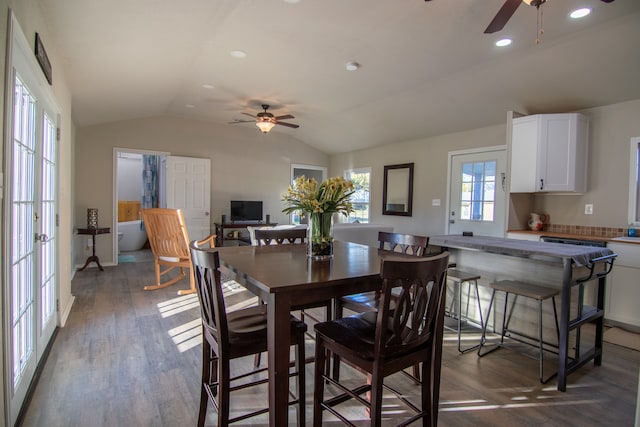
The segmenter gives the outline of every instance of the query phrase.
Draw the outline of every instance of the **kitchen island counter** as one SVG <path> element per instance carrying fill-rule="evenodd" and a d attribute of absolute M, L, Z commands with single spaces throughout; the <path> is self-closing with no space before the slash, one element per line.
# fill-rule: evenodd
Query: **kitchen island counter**
<path fill-rule="evenodd" d="M 502 280 L 515 280 L 559 288 L 561 292 L 559 327 L 557 388 L 561 391 L 566 391 L 567 375 L 591 360 L 598 366 L 602 361 L 602 337 L 603 329 L 605 277 L 611 271 L 616 255 L 608 248 L 589 246 L 581 246 L 484 236 L 438 235 L 430 237 L 430 245 L 449 250 L 452 260 L 461 269 L 469 268 L 480 273 L 485 281 Z M 587 323 L 596 323 L 595 344 L 587 350 L 581 348 L 580 335 L 580 327 Z M 593 306 L 583 304 L 583 285 L 597 283 Z M 575 355 L 569 356 L 570 333 L 572 333 L 572 345 L 575 349 Z M 527 325 L 527 318 L 522 322 Z"/>

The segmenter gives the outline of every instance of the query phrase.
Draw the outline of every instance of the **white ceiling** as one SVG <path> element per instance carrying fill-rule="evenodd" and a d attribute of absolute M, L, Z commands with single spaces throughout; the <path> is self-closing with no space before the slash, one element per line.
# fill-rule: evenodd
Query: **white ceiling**
<path fill-rule="evenodd" d="M 283 132 L 330 154 L 503 123 L 509 110 L 530 113 L 571 111 L 640 98 L 640 0 L 618 0 L 608 4 L 598 0 L 549 0 L 543 7 L 543 36 L 540 44 L 536 44 L 536 8 L 522 4 L 502 31 L 491 35 L 482 34 L 504 0 L 302 0 L 298 3 L 282 0 L 40 0 L 53 41 L 62 61 L 61 66 L 72 91 L 74 118 L 79 126 L 159 115 L 187 116 L 233 126 L 254 127 L 252 123 L 226 124 L 236 119 L 248 119 L 242 112 L 256 114 L 263 102 L 272 105 L 274 115 L 293 114 L 298 130 L 277 125 L 273 132 Z M 583 4 L 593 8 L 592 14 L 581 20 L 568 19 L 569 11 Z M 495 48 L 494 42 L 505 35 L 515 40 L 508 48 Z M 352 60 L 362 64 L 358 72 L 345 71 L 345 63 Z M 234 59 L 229 53 L 236 49 L 247 52 L 247 59 Z"/>

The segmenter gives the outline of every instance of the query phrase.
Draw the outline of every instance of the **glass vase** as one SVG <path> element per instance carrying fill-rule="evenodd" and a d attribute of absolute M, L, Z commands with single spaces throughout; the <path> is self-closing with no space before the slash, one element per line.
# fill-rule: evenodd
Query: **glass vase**
<path fill-rule="evenodd" d="M 315 260 L 323 260 L 330 259 L 333 255 L 333 213 L 310 213 L 308 216 L 307 245 L 308 243 L 307 256 Z"/>

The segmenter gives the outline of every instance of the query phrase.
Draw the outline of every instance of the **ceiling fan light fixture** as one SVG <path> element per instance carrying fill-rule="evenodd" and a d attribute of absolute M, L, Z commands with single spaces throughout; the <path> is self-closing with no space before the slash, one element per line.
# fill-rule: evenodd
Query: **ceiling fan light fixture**
<path fill-rule="evenodd" d="M 359 69 L 360 65 L 360 64 L 354 61 L 350 61 L 346 63 L 345 67 L 347 71 L 355 71 Z"/>
<path fill-rule="evenodd" d="M 530 6 L 538 7 L 547 1 L 545 0 L 522 0 L 524 3 Z"/>
<path fill-rule="evenodd" d="M 263 118 L 258 118 L 256 121 L 256 125 L 264 134 L 269 133 L 274 126 L 275 126 L 275 122 L 273 118 L 261 117 Z"/>
<path fill-rule="evenodd" d="M 499 40 L 494 44 L 498 47 L 505 47 L 511 44 L 512 42 L 512 40 L 508 38 L 504 38 Z"/>

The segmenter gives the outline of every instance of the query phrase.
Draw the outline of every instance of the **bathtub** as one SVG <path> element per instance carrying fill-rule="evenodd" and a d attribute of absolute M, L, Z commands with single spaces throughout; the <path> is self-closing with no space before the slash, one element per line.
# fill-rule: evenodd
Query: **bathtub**
<path fill-rule="evenodd" d="M 146 230 L 145 230 L 141 220 L 133 220 L 135 221 L 118 222 L 118 251 L 134 251 L 142 249 L 147 239 Z"/>

